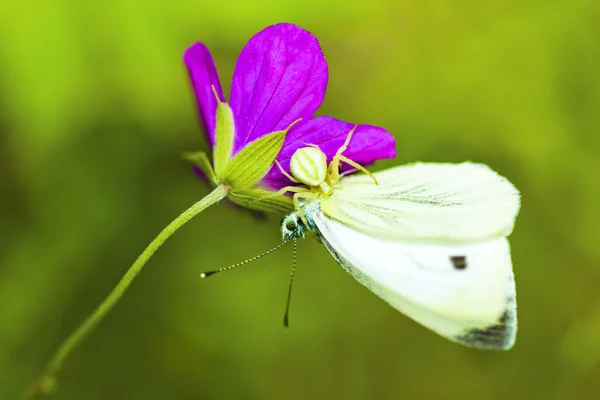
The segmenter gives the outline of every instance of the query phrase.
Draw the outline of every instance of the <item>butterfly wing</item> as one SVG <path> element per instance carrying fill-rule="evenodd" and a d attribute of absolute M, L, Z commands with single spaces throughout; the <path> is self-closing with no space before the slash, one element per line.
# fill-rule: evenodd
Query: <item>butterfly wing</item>
<path fill-rule="evenodd" d="M 511 233 L 520 205 L 519 193 L 513 185 L 484 165 L 471 163 L 454 164 L 419 163 L 388 169 L 374 174 L 379 182 L 378 186 L 366 174 L 343 178 L 331 197 L 321 200 L 321 206 L 325 214 L 353 228 L 377 237 L 395 239 L 417 241 L 472 242 L 506 236 Z"/>
<path fill-rule="evenodd" d="M 519 194 L 512 184 L 484 165 L 471 163 L 453 164 L 417 164 L 392 168 L 375 174 L 379 184 L 375 185 L 370 176 L 360 175 L 344 178 L 332 195 L 305 207 L 309 222 L 328 250 L 340 264 L 358 280 L 394 307 L 425 326 L 454 341 L 476 348 L 507 349 L 513 345 L 516 333 L 516 294 L 508 241 L 505 237 L 511 233 L 520 205 Z"/>
<path fill-rule="evenodd" d="M 515 341 L 516 329 L 516 297 L 508 241 L 503 237 L 472 244 L 428 244 L 377 238 L 359 231 L 326 216 L 319 207 L 312 207 L 306 213 L 309 225 L 339 264 L 360 282 L 392 306 L 414 320 L 447 338 L 470 347 L 485 349 L 509 349 Z"/>

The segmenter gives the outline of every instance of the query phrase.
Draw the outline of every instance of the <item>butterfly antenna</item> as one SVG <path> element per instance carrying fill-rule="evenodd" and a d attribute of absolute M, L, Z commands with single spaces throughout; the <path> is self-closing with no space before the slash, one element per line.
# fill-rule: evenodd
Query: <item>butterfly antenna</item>
<path fill-rule="evenodd" d="M 287 327 L 289 326 L 289 313 L 291 298 L 292 289 L 294 278 L 295 270 L 297 255 L 297 241 L 294 237 L 294 239 L 293 263 L 290 278 L 289 288 L 288 293 L 285 312 L 284 317 L 284 326 Z"/>
<path fill-rule="evenodd" d="M 263 253 L 246 260 L 239 263 L 215 270 L 204 272 L 200 274 L 200 278 L 206 278 L 217 273 L 230 270 L 251 262 L 256 260 L 273 252 L 277 250 L 289 242 L 294 237 L 290 237 L 275 247 Z"/>

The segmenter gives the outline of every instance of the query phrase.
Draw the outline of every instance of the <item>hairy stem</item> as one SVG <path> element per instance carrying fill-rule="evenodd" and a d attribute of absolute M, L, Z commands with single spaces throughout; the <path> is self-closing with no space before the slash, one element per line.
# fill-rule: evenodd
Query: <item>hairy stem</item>
<path fill-rule="evenodd" d="M 215 204 L 226 196 L 228 192 L 228 187 L 220 185 L 204 198 L 193 205 L 185 211 L 160 232 L 158 236 L 152 241 L 135 261 L 115 287 L 102 303 L 78 327 L 58 348 L 50 359 L 44 372 L 32 394 L 41 393 L 49 393 L 55 386 L 56 375 L 64 361 L 91 332 L 96 326 L 117 303 L 147 262 L 161 245 L 182 226 L 191 219 L 211 205 Z"/>

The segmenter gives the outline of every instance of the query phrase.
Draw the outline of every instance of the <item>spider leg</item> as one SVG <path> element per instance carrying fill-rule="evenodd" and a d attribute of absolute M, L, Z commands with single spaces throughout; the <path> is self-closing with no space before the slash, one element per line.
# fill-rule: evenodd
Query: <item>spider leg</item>
<path fill-rule="evenodd" d="M 345 171 L 341 173 L 340 172 L 339 178 L 341 179 L 343 177 L 356 172 L 359 170 L 355 168 L 351 168 L 351 169 Z"/>
<path fill-rule="evenodd" d="M 310 147 L 314 147 L 315 148 L 320 149 L 320 147 L 318 145 L 310 143 L 303 142 L 303 145 Z"/>
<path fill-rule="evenodd" d="M 347 136 L 345 141 L 343 145 L 337 150 L 336 155 L 337 156 L 341 155 L 347 149 L 349 145 L 353 135 L 357 127 L 357 125 L 355 125 L 350 131 Z"/>
<path fill-rule="evenodd" d="M 364 167 L 352 160 L 342 155 L 337 155 L 336 157 L 340 162 L 342 161 L 350 165 L 356 169 L 361 171 L 368 175 L 373 179 L 374 183 L 378 185 L 379 184 L 377 180 L 373 174 Z"/>
<path fill-rule="evenodd" d="M 290 180 L 295 183 L 301 183 L 291 175 L 284 170 L 280 163 L 276 160 L 274 160 L 274 161 L 280 170 L 281 173 Z"/>
<path fill-rule="evenodd" d="M 260 197 L 250 203 L 251 204 L 253 204 L 260 201 L 264 199 L 278 196 L 283 195 L 288 192 L 292 192 L 298 194 L 304 192 L 308 192 L 310 189 L 303 187 L 291 186 L 282 187 L 279 191 L 271 193 L 271 194 Z"/>
<path fill-rule="evenodd" d="M 340 177 L 339 173 L 340 163 L 342 154 L 348 147 L 352 138 L 353 134 L 357 127 L 356 124 L 350 131 L 341 147 L 337 150 L 336 154 L 333 158 L 329 165 L 329 171 L 328 175 L 329 175 L 332 182 L 334 183 L 338 182 Z"/>

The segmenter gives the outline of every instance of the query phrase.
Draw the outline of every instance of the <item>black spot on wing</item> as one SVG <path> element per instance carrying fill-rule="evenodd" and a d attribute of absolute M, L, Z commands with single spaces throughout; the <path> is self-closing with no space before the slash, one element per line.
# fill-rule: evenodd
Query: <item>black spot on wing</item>
<path fill-rule="evenodd" d="M 455 269 L 460 270 L 466 269 L 467 265 L 466 256 L 450 256 L 450 260 L 453 265 Z"/>
<path fill-rule="evenodd" d="M 509 347 L 512 342 L 510 332 L 510 328 L 505 324 L 508 319 L 508 315 L 506 311 L 498 322 L 498 323 L 483 329 L 473 329 L 469 331 L 464 335 L 456 338 L 461 342 L 473 347 L 491 349 L 503 349 Z"/>
<path fill-rule="evenodd" d="M 464 334 L 453 338 L 458 342 L 470 347 L 489 350 L 508 350 L 513 346 L 516 338 L 517 324 L 516 297 L 515 292 L 508 296 L 505 310 L 496 323 L 485 328 L 477 329 L 468 329 Z M 512 276 L 509 278 L 514 282 Z"/>

